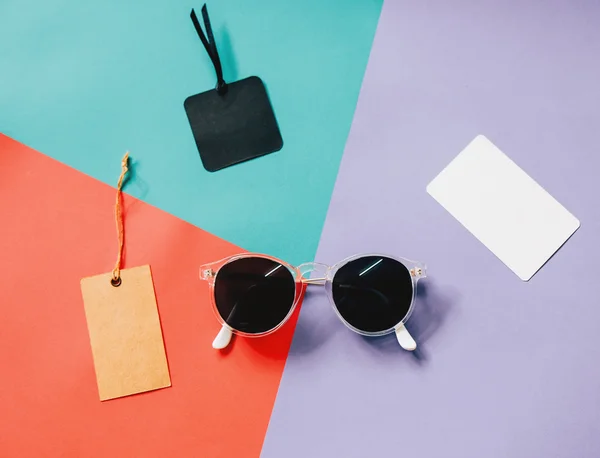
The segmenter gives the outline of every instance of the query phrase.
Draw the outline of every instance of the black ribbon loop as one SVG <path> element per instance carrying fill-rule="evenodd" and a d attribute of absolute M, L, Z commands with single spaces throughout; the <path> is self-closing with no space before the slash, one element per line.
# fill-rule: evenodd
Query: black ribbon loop
<path fill-rule="evenodd" d="M 223 77 L 223 72 L 214 37 L 206 5 L 205 3 L 202 8 L 202 14 L 204 23 L 206 30 L 206 36 L 201 27 L 195 12 L 192 8 L 190 16 L 201 41 L 213 64 L 217 78 L 217 83 L 216 90 L 221 96 L 227 92 L 227 85 Z"/>

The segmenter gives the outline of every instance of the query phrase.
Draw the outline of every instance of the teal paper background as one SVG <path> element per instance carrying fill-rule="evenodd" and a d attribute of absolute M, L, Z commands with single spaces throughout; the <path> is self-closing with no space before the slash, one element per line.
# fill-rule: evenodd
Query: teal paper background
<path fill-rule="evenodd" d="M 202 3 L 175 1 L 41 1 L 3 0 L 0 5 L 0 130 L 11 137 L 111 185 L 116 185 L 123 153 L 129 149 L 133 158 L 135 178 L 125 191 L 248 250 L 268 253 L 296 263 L 312 259 L 315 253 L 353 114 L 383 0 L 316 0 L 294 1 L 268 0 L 229 0 L 210 2 L 208 6 L 227 81 L 260 75 L 268 89 L 285 143 L 280 152 L 212 174 L 203 170 L 183 107 L 184 98 L 215 86 L 214 71 L 189 18 L 190 8 L 200 10 Z"/>

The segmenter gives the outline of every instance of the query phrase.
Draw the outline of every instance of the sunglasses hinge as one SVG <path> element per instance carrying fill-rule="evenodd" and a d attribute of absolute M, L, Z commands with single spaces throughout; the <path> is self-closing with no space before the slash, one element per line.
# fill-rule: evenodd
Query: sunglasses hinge
<path fill-rule="evenodd" d="M 410 269 L 411 276 L 419 278 L 420 277 L 423 275 L 423 269 L 419 267 L 414 268 Z"/>
<path fill-rule="evenodd" d="M 215 273 L 212 269 L 206 269 L 202 270 L 202 278 L 205 279 L 211 278 L 214 277 Z"/>

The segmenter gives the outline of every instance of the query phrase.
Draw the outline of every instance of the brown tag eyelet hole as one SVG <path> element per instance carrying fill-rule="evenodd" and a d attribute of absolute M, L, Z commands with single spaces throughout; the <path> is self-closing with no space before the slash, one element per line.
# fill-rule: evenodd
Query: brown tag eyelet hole
<path fill-rule="evenodd" d="M 120 286 L 122 282 L 120 277 L 116 279 L 114 278 L 112 278 L 110 282 L 113 287 L 117 287 Z"/>

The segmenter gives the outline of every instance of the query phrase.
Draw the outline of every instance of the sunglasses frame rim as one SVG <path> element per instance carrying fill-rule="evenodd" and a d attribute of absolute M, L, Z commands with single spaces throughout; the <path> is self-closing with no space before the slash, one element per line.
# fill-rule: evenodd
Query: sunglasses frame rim
<path fill-rule="evenodd" d="M 380 253 L 364 253 L 351 256 L 335 264 L 328 269 L 325 285 L 325 289 L 330 302 L 337 316 L 347 328 L 360 335 L 368 337 L 378 337 L 387 335 L 393 333 L 407 322 L 412 314 L 416 303 L 416 296 L 418 280 L 425 277 L 425 274 L 416 275 L 417 269 L 421 269 L 423 273 L 426 267 L 421 263 L 404 258 Z M 344 266 L 353 261 L 365 257 L 381 257 L 393 260 L 400 263 L 406 269 L 410 276 L 412 289 L 411 300 L 408 311 L 400 321 L 393 326 L 384 330 L 371 332 L 358 329 L 347 321 L 341 314 L 337 306 L 333 297 L 333 281 L 337 272 Z"/>
<path fill-rule="evenodd" d="M 201 266 L 200 271 L 200 278 L 208 281 L 212 309 L 215 316 L 220 324 L 228 329 L 234 334 L 244 337 L 255 338 L 266 336 L 275 332 L 285 325 L 294 312 L 302 296 L 303 283 L 301 282 L 300 271 L 295 267 L 288 263 L 270 255 L 255 253 L 240 253 L 240 254 L 229 256 L 218 261 Z M 248 333 L 234 328 L 227 323 L 220 314 L 216 303 L 215 286 L 219 272 L 224 266 L 238 260 L 249 258 L 257 258 L 266 259 L 278 263 L 288 270 L 292 276 L 295 286 L 294 299 L 289 311 L 281 322 L 271 329 L 260 333 Z M 213 272 L 210 276 L 205 277 L 206 270 Z"/>
<path fill-rule="evenodd" d="M 311 278 L 304 276 L 316 270 L 315 267 L 325 268 L 323 283 L 314 283 L 324 286 L 329 302 L 340 321 L 350 330 L 360 335 L 368 337 L 375 337 L 387 335 L 395 332 L 406 323 L 412 314 L 415 306 L 418 280 L 426 277 L 426 267 L 423 263 L 396 256 L 379 253 L 363 253 L 350 256 L 331 266 L 315 262 L 309 262 L 294 266 L 276 257 L 260 253 L 247 252 L 229 256 L 214 262 L 205 264 L 200 267 L 200 278 L 209 283 L 209 295 L 213 312 L 219 323 L 236 335 L 252 338 L 264 337 L 277 331 L 286 324 L 295 311 Z M 215 285 L 220 269 L 231 262 L 247 258 L 258 258 L 270 260 L 284 266 L 290 273 L 295 283 L 295 297 L 289 311 L 282 321 L 276 326 L 269 330 L 259 333 L 249 333 L 235 329 L 224 321 L 218 310 L 215 293 Z M 349 323 L 340 313 L 335 303 L 332 290 L 334 277 L 338 270 L 350 262 L 360 258 L 373 257 L 384 257 L 398 262 L 406 268 L 411 278 L 412 288 L 412 295 L 409 309 L 403 318 L 391 328 L 385 330 L 372 332 L 360 330 Z M 306 272 L 302 271 L 304 267 L 313 267 Z"/>

